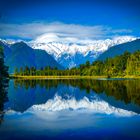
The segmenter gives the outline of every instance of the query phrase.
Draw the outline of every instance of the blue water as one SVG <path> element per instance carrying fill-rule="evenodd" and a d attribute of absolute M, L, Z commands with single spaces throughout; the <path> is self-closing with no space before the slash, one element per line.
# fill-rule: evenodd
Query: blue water
<path fill-rule="evenodd" d="M 116 81 L 112 80 L 107 81 L 101 80 L 79 80 L 69 81 L 65 80 L 61 81 L 61 80 L 24 81 L 16 81 L 12 80 L 10 81 L 7 96 L 8 100 L 4 101 L 4 111 L 2 120 L 0 126 L 0 140 L 10 139 L 100 139 L 106 140 L 111 139 L 116 140 L 120 139 L 135 140 L 139 140 L 140 138 L 140 94 L 140 80 L 116 80 Z"/>

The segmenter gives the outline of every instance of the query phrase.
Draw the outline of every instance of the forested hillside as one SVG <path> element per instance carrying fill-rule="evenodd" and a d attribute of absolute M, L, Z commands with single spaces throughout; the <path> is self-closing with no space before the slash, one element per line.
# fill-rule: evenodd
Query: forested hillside
<path fill-rule="evenodd" d="M 38 69 L 43 68 L 41 67 L 49 66 L 53 68 L 58 67 L 56 68 L 63 69 L 63 67 L 56 62 L 52 56 L 51 56 L 43 50 L 33 49 L 30 47 L 24 42 L 19 42 L 12 44 L 7 44 L 0 41 L 0 46 L 2 46 L 4 50 L 5 59 L 5 63 L 8 67 L 9 65 L 9 73 L 13 73 L 15 69 L 15 68 L 19 68 L 21 67 L 25 68 L 27 66 L 31 68 L 32 66 L 37 68 Z"/>
<path fill-rule="evenodd" d="M 84 69 L 82 71 L 82 75 L 102 75 L 113 76 L 117 76 L 134 75 L 140 75 L 140 51 L 135 51 L 137 52 L 130 54 L 132 53 L 126 52 L 122 55 L 118 56 L 117 56 L 113 58 L 108 58 L 104 61 L 97 61 L 93 62 L 93 64 L 89 66 L 89 68 L 86 67 L 86 65 L 84 65 L 80 68 Z"/>
<path fill-rule="evenodd" d="M 64 75 L 64 76 L 66 75 L 71 76 L 69 75 L 94 76 L 109 76 L 107 77 L 116 76 L 120 76 L 131 75 L 140 76 L 140 52 L 139 50 L 133 53 L 125 52 L 124 54 L 117 56 L 113 58 L 108 58 L 104 61 L 96 61 L 91 64 L 87 60 L 86 64 L 82 64 L 79 68 L 73 68 L 69 70 L 63 70 L 51 69 L 50 67 L 46 67 L 41 69 L 37 69 L 34 67 L 31 68 L 27 67 L 25 69 L 21 68 L 20 69 L 16 69 L 15 74 L 16 75 L 57 75 L 59 76 Z"/>

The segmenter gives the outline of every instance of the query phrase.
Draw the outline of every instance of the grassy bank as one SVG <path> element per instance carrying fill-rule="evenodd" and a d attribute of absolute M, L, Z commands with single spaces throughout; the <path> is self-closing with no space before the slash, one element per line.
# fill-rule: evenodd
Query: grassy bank
<path fill-rule="evenodd" d="M 13 79 L 96 79 L 105 78 L 109 78 L 106 76 L 81 76 L 79 75 L 75 76 L 77 75 L 73 76 L 28 76 L 14 75 L 10 75 L 10 78 Z M 123 76 L 109 77 L 112 78 L 136 78 L 134 79 L 140 78 L 140 76 L 133 76 L 127 75 L 129 76 L 125 76 L 121 77 Z"/>
<path fill-rule="evenodd" d="M 22 76 L 18 75 L 14 76 L 16 75 L 11 75 L 10 78 L 13 79 L 94 79 L 103 78 L 107 78 L 107 76 Z"/>

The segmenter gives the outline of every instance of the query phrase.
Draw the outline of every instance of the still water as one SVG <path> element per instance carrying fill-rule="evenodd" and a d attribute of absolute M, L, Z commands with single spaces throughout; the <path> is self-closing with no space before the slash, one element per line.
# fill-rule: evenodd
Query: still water
<path fill-rule="evenodd" d="M 101 79 L 97 80 L 10 80 L 9 85 L 6 96 L 1 93 L 0 96 L 0 140 L 15 139 L 76 139 L 111 139 L 116 140 L 120 139 L 135 140 L 139 140 L 140 138 L 140 80 L 118 79 L 115 80 L 113 79 L 108 80 Z"/>

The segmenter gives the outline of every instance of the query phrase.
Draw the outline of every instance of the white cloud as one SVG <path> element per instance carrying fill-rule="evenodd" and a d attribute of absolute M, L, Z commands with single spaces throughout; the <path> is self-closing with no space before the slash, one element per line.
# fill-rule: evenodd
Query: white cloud
<path fill-rule="evenodd" d="M 57 37 L 61 38 L 65 38 L 69 40 L 86 39 L 101 39 L 114 36 L 116 35 L 125 34 L 132 32 L 131 30 L 127 29 L 114 29 L 114 30 L 108 27 L 102 26 L 101 25 L 95 26 L 87 26 L 75 24 L 67 24 L 59 22 L 47 23 L 43 23 L 39 22 L 37 23 L 33 23 L 15 24 L 0 24 L 0 37 L 15 37 L 23 39 L 34 39 L 39 36 L 43 34 L 51 34 L 56 35 L 56 39 Z"/>

